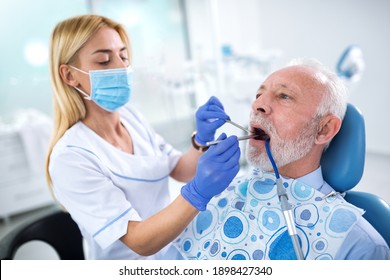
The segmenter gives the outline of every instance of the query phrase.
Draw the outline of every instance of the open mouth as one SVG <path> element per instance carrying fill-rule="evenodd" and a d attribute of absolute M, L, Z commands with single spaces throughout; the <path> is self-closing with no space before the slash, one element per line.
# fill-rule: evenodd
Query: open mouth
<path fill-rule="evenodd" d="M 256 136 L 254 138 L 255 140 L 259 140 L 264 141 L 271 139 L 270 138 L 263 130 L 259 128 L 253 127 L 252 130 Z"/>

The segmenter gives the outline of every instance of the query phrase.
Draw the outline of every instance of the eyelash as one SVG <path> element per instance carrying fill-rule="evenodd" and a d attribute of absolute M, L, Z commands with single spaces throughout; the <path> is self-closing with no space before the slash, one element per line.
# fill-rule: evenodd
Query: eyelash
<path fill-rule="evenodd" d="M 282 99 L 290 99 L 290 96 L 284 93 L 280 93 L 282 94 L 279 94 L 279 97 Z"/>
<path fill-rule="evenodd" d="M 279 95 L 278 93 L 278 97 L 283 100 L 289 100 L 291 99 L 291 95 L 290 97 L 289 95 L 284 93 L 280 93 Z M 256 95 L 256 99 L 257 99 L 262 95 L 261 93 L 257 93 Z"/>
<path fill-rule="evenodd" d="M 109 64 L 111 60 L 106 60 L 108 61 L 98 62 L 98 64 L 103 65 L 108 65 Z M 130 60 L 126 57 L 121 57 L 122 60 L 126 62 L 127 62 Z"/>

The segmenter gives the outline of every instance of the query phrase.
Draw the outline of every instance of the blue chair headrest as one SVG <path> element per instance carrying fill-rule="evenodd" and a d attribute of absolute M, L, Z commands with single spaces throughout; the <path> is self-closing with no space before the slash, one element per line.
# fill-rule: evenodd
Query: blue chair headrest
<path fill-rule="evenodd" d="M 363 174 L 365 159 L 365 126 L 364 119 L 360 111 L 353 104 L 348 104 L 346 113 L 339 132 L 332 140 L 328 148 L 324 153 L 321 159 L 321 163 L 324 180 L 337 191 L 341 193 L 349 190 L 356 186 Z"/>

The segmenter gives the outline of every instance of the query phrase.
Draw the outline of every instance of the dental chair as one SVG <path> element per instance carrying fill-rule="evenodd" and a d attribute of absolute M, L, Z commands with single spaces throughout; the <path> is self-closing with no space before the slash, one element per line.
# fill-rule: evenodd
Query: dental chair
<path fill-rule="evenodd" d="M 42 241 L 51 246 L 58 255 L 59 259 L 66 260 L 80 260 L 84 259 L 83 243 L 80 231 L 76 223 L 72 219 L 69 214 L 61 210 L 57 209 L 40 217 L 27 222 L 13 229 L 0 240 L 0 260 L 9 260 L 14 259 L 18 249 L 23 245 L 30 241 Z M 34 256 L 40 254 L 33 254 L 33 259 L 39 259 L 43 256 L 36 257 Z"/>
<path fill-rule="evenodd" d="M 370 193 L 351 190 L 358 184 L 363 175 L 365 159 L 365 126 L 364 119 L 360 111 L 353 104 L 348 104 L 346 114 L 339 132 L 332 141 L 322 157 L 321 162 L 322 170 L 325 181 L 344 197 L 346 201 L 366 211 L 363 216 L 382 236 L 390 247 L 390 207 L 388 203 L 379 197 Z"/>

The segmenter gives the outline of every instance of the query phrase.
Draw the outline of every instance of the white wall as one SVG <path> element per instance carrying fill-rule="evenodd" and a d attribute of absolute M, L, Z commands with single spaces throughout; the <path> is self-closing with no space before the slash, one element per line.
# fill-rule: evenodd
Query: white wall
<path fill-rule="evenodd" d="M 390 35 L 388 29 L 390 25 L 390 1 L 386 0 L 297 0 L 293 1 L 277 0 L 186 0 L 189 22 L 190 44 L 192 48 L 194 59 L 217 58 L 219 47 L 214 44 L 231 44 L 234 50 L 241 55 L 260 55 L 271 50 L 280 50 L 283 55 L 271 64 L 275 68 L 282 66 L 294 57 L 315 57 L 331 68 L 335 69 L 336 63 L 346 47 L 352 44 L 357 44 L 363 49 L 366 65 L 366 69 L 361 80 L 351 87 L 351 93 L 349 101 L 359 107 L 365 116 L 367 137 L 367 151 L 390 155 L 390 146 L 388 142 L 390 135 L 387 122 L 390 118 L 390 91 L 386 85 L 390 78 L 390 72 L 386 69 L 390 62 Z M 217 7 L 217 26 L 215 26 L 215 15 L 212 11 L 212 7 Z M 223 89 L 228 91 L 229 87 Z"/>
<path fill-rule="evenodd" d="M 390 1 L 384 0 L 346 0 L 342 1 L 334 0 L 299 0 L 291 1 L 275 0 L 271 1 L 259 0 L 260 9 L 259 13 L 262 48 L 281 48 L 284 53 L 283 57 L 285 63 L 291 58 L 299 56 L 310 56 L 315 57 L 330 67 L 334 67 L 342 51 L 350 44 L 359 44 L 363 50 L 366 63 L 366 70 L 361 80 L 351 91 L 350 102 L 358 106 L 365 116 L 367 137 L 367 151 L 372 152 L 384 153 L 390 155 L 390 147 L 389 143 L 390 135 L 388 120 L 390 120 L 390 90 L 387 83 L 390 79 L 390 72 L 388 68 L 390 61 L 390 35 L 388 29 L 390 25 Z"/>
<path fill-rule="evenodd" d="M 191 53 L 199 74 L 198 84 L 204 85 L 198 88 L 197 97 L 202 105 L 205 100 L 204 96 L 217 95 L 223 103 L 226 111 L 233 120 L 244 125 L 248 124 L 251 103 L 254 99 L 256 91 L 264 76 L 257 61 L 258 57 L 262 55 L 260 48 L 260 33 L 258 16 L 259 6 L 258 0 L 185 0 Z M 225 45 L 229 45 L 234 53 L 231 57 L 223 57 L 221 47 Z M 241 133 L 236 129 L 229 132 L 230 126 L 224 126 L 223 130 L 228 133 Z"/>

